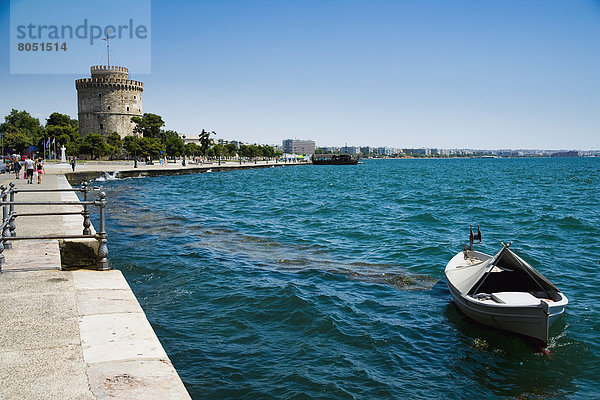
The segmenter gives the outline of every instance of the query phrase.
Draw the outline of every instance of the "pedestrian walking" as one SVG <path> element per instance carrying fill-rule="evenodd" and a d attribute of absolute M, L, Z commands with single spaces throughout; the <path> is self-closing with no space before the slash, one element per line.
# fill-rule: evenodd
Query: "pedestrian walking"
<path fill-rule="evenodd" d="M 26 158 L 25 160 L 25 164 L 27 183 L 32 185 L 34 169 L 35 164 L 31 158 Z"/>
<path fill-rule="evenodd" d="M 42 158 L 38 158 L 37 162 L 36 163 L 36 167 L 38 178 L 38 184 L 41 184 L 42 182 L 42 176 L 45 171 L 44 166 L 42 160 Z"/>
<path fill-rule="evenodd" d="M 13 163 L 13 167 L 16 177 L 16 179 L 20 179 L 19 175 L 21 170 L 21 165 L 18 159 L 18 158 L 15 157 Z"/>
<path fill-rule="evenodd" d="M 77 157 L 73 156 L 71 162 L 72 170 L 75 171 L 76 162 L 76 158 Z"/>

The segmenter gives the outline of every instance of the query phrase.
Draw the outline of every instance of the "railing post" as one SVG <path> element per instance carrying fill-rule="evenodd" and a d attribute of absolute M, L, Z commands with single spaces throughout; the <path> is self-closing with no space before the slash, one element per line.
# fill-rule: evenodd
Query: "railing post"
<path fill-rule="evenodd" d="M 0 272 L 2 272 L 2 266 L 5 262 L 5 257 L 3 253 L 4 249 L 4 238 L 2 237 L 0 237 Z"/>
<path fill-rule="evenodd" d="M 9 217 L 8 212 L 9 208 L 7 204 L 3 204 L 2 211 L 3 218 L 2 221 L 4 225 L 2 232 L 3 243 L 5 249 L 12 249 L 12 244 L 10 241 L 11 233 L 10 235 L 9 221 Z M 7 197 L 8 197 L 6 185 L 0 185 L 1 193 L 1 198 L 3 203 L 7 203 Z"/>
<path fill-rule="evenodd" d="M 5 262 L 5 257 L 3 253 L 5 248 L 5 244 L 4 246 L 5 240 L 5 239 L 3 235 L 4 234 L 0 235 L 0 273 L 2 270 L 2 266 Z M 6 190 L 6 186 L 2 185 L 0 187 L 2 191 L 2 201 L 5 201 L 5 197 L 4 192 Z M 3 214 L 5 213 L 5 209 L 3 206 Z"/>
<path fill-rule="evenodd" d="M 109 270 L 109 263 L 107 258 L 108 254 L 107 241 L 107 234 L 105 230 L 105 218 L 104 209 L 106 205 L 105 195 L 104 191 L 99 194 L 99 200 L 95 201 L 99 208 L 99 231 L 96 235 L 99 244 L 98 251 L 97 266 L 97 270 Z"/>
<path fill-rule="evenodd" d="M 90 214 L 88 209 L 88 205 L 84 203 L 83 206 L 83 210 L 82 214 L 84 219 L 83 222 L 83 235 L 87 235 L 91 234 L 91 232 L 90 225 L 91 227 Z M 83 181 L 82 185 L 82 189 L 84 200 L 85 203 L 88 199 L 88 190 L 89 192 L 88 183 Z"/>
<path fill-rule="evenodd" d="M 9 225 L 11 237 L 15 237 L 16 235 L 16 231 L 15 233 L 16 227 L 16 214 L 14 210 L 14 204 L 11 204 L 9 208 Z M 11 203 L 14 202 L 15 196 L 15 186 L 14 182 L 10 182 L 9 185 L 10 186 L 9 193 L 9 200 Z"/>

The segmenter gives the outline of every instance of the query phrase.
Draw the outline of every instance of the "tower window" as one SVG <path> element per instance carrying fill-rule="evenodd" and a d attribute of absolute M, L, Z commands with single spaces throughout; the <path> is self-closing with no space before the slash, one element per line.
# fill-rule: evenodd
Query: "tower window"
<path fill-rule="evenodd" d="M 133 98 L 136 99 L 136 96 L 134 94 Z"/>
<path fill-rule="evenodd" d="M 110 106 L 108 106 L 108 110 L 110 110 Z"/>
<path fill-rule="evenodd" d="M 129 111 L 129 106 L 127 106 L 127 111 Z"/>
<path fill-rule="evenodd" d="M 100 129 L 103 129 L 103 124 L 100 124 Z"/>
<path fill-rule="evenodd" d="M 99 97 L 101 97 L 101 93 L 99 93 Z"/>

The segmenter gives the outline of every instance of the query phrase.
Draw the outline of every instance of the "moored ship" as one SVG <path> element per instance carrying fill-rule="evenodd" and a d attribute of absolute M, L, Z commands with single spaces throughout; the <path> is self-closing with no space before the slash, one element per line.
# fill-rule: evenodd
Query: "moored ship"
<path fill-rule="evenodd" d="M 356 165 L 360 158 L 347 154 L 314 154 L 311 158 L 313 164 L 318 165 Z"/>

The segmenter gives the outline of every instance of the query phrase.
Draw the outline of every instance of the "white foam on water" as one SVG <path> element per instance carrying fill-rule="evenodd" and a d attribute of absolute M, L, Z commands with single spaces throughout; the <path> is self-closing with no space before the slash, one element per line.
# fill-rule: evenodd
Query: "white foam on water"
<path fill-rule="evenodd" d="M 108 172 L 104 172 L 102 176 L 96 179 L 96 181 L 102 182 L 107 181 L 117 180 L 118 178 L 115 176 L 119 173 L 118 169 L 116 172 L 115 170 L 112 174 Z"/>

